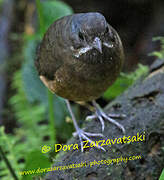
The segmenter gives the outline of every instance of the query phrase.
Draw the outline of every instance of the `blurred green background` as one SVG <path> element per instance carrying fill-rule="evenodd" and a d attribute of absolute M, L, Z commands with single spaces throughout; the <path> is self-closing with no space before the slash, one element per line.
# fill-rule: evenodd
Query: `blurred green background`
<path fill-rule="evenodd" d="M 29 170 L 40 168 L 49 168 L 57 155 L 54 151 L 54 143 L 66 144 L 67 140 L 71 137 L 74 130 L 73 125 L 71 120 L 63 98 L 54 95 L 43 85 L 38 76 L 34 66 L 34 62 L 36 55 L 36 49 L 49 25 L 59 18 L 73 13 L 72 8 L 62 1 L 50 0 L 44 1 L 36 0 L 35 3 L 32 1 L 23 1 L 19 2 L 15 10 L 19 10 L 19 18 L 12 16 L 13 11 L 11 5 L 15 6 L 16 1 L 4 0 L 0 0 L 0 11 L 2 15 L 0 23 L 4 20 L 4 28 L 8 28 L 4 31 L 0 29 L 1 34 L 5 33 L 7 37 L 0 36 L 0 45 L 1 49 L 0 53 L 1 59 L 0 73 L 1 87 L 0 91 L 5 104 L 0 110 L 0 172 L 0 179 L 5 180 L 14 179 L 14 174 L 20 179 L 33 179 L 31 175 L 22 176 L 18 175 L 20 171 Z M 122 73 L 115 83 L 110 87 L 98 101 L 103 106 L 122 93 L 135 81 L 140 77 L 144 75 L 148 72 L 148 67 L 144 65 L 138 64 L 134 72 L 128 73 Z M 89 112 L 84 108 L 72 103 L 73 110 L 81 126 L 83 121 L 82 121 Z M 11 29 L 5 24 L 6 21 L 13 21 L 18 24 L 10 32 L 6 30 Z M 52 148 L 48 153 L 42 153 L 42 147 L 46 145 Z M 156 51 L 151 54 L 157 56 L 162 59 L 163 57 L 162 50 L 160 53 Z M 8 53 L 8 45 L 4 43 L 9 40 L 11 49 Z M 5 13 L 6 2 L 11 4 L 7 7 L 8 13 Z M 6 157 L 11 166 L 11 170 L 4 159 Z M 44 176 L 44 173 L 40 174 L 36 174 L 33 176 Z M 25 20 L 21 17 L 22 13 L 25 18 Z M 24 6 L 26 6 L 26 12 L 24 12 Z M 8 82 L 4 85 L 2 82 Z M 3 98 L 5 94 L 5 101 Z"/>

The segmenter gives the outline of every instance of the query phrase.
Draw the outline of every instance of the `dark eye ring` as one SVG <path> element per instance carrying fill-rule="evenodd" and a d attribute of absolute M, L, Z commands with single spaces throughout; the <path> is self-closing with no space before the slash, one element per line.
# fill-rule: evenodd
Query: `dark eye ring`
<path fill-rule="evenodd" d="M 84 37 L 82 33 L 80 31 L 78 35 L 81 40 L 84 40 Z"/>
<path fill-rule="evenodd" d="M 108 33 L 109 31 L 109 27 L 107 26 L 105 30 L 105 33 Z"/>

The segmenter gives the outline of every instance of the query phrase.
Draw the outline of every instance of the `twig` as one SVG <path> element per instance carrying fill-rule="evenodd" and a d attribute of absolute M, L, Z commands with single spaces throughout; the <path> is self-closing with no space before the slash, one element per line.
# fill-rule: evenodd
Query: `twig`
<path fill-rule="evenodd" d="M 18 180 L 18 178 L 14 171 L 14 170 L 11 165 L 4 152 L 3 151 L 2 147 L 0 145 L 0 154 L 2 157 L 2 158 L 4 161 L 6 165 L 14 179 L 14 180 Z"/>

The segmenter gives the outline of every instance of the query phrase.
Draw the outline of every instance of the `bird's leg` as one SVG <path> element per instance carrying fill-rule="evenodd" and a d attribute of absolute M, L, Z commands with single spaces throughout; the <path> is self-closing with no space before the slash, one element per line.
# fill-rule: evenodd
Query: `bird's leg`
<path fill-rule="evenodd" d="M 83 143 L 82 139 L 86 140 L 90 143 L 94 142 L 92 140 L 87 137 L 89 136 L 93 136 L 91 137 L 98 136 L 103 137 L 103 134 L 97 133 L 92 133 L 86 132 L 79 128 L 78 124 L 77 123 L 73 112 L 71 108 L 70 103 L 68 100 L 65 100 L 70 114 L 73 121 L 74 126 L 76 130 L 76 132 L 72 134 L 75 136 L 77 136 L 78 134 L 81 146 L 81 150 L 83 153 Z M 94 146 L 97 147 L 99 149 L 101 149 L 105 151 L 106 150 L 102 147 L 98 145 L 99 146 Z"/>
<path fill-rule="evenodd" d="M 104 119 L 108 120 L 109 121 L 114 124 L 123 131 L 124 134 L 125 132 L 125 128 L 122 126 L 124 125 L 122 125 L 112 118 L 122 118 L 127 116 L 123 115 L 111 114 L 106 114 L 102 109 L 96 102 L 96 101 L 93 100 L 92 103 L 95 108 L 95 114 L 90 116 L 87 116 L 86 120 L 87 119 L 93 119 L 98 118 L 100 120 L 102 127 L 102 131 L 104 131 L 104 127 L 105 127 L 104 123 Z"/>

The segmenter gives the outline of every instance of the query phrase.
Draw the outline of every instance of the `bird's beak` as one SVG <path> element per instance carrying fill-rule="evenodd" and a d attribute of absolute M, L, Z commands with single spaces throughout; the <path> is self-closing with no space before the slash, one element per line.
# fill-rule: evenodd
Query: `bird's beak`
<path fill-rule="evenodd" d="M 101 53 L 102 53 L 102 44 L 101 40 L 97 37 L 96 36 L 93 42 L 92 47 L 96 49 Z"/>

